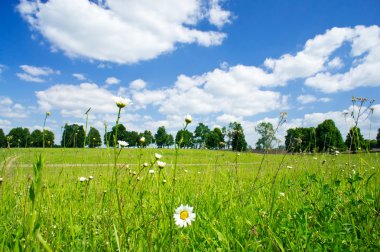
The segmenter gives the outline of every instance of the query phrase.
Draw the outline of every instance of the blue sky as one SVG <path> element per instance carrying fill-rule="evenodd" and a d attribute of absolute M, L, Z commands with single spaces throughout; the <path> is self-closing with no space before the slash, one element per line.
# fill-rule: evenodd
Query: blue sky
<path fill-rule="evenodd" d="M 130 98 L 133 104 L 123 112 L 122 121 L 129 130 L 141 131 L 148 129 L 154 132 L 163 124 L 172 134 L 182 126 L 185 114 L 191 114 L 194 120 L 191 130 L 201 121 L 212 127 L 227 125 L 233 121 L 242 122 L 249 145 L 254 146 L 257 138 L 254 128 L 262 120 L 276 124 L 280 111 L 288 111 L 288 119 L 279 132 L 279 138 L 283 137 L 287 128 L 303 126 L 315 126 L 326 119 L 333 119 L 344 136 L 352 123 L 344 118 L 343 113 L 351 108 L 351 96 L 358 96 L 376 100 L 372 117 L 360 124 L 366 138 L 375 136 L 375 130 L 380 127 L 380 5 L 380 1 L 315 1 L 171 0 L 160 1 L 150 0 L 102 0 L 98 1 L 78 0 L 66 0 L 24 1 L 0 1 L 0 126 L 6 133 L 13 127 L 41 128 L 45 112 L 52 112 L 46 125 L 56 133 L 56 144 L 60 139 L 61 126 L 67 123 L 85 123 L 84 112 L 92 106 L 89 123 L 101 131 L 105 130 L 103 124 L 114 125 L 116 109 L 111 97 L 118 96 Z"/>

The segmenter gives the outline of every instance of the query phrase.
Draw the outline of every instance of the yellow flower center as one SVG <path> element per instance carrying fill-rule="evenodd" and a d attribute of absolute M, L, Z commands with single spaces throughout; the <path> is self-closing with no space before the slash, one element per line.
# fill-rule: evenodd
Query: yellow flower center
<path fill-rule="evenodd" d="M 184 210 L 180 212 L 180 217 L 182 220 L 186 220 L 187 219 L 189 215 L 188 211 Z"/>

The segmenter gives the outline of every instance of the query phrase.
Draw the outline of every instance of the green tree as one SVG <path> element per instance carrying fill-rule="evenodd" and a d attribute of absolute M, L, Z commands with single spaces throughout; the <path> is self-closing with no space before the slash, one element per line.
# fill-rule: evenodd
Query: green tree
<path fill-rule="evenodd" d="M 157 147 L 160 148 L 161 148 L 167 145 L 167 141 L 168 135 L 164 126 L 162 126 L 157 129 L 157 132 L 154 137 L 156 142 Z"/>
<path fill-rule="evenodd" d="M 259 133 L 261 136 L 261 138 L 259 138 L 256 144 L 256 149 L 261 150 L 266 150 L 271 148 L 272 141 L 276 139 L 274 135 L 275 134 L 273 126 L 270 122 L 262 122 L 255 127 L 255 131 Z"/>
<path fill-rule="evenodd" d="M 6 147 L 6 139 L 3 129 L 0 128 L 0 148 L 5 147 Z"/>
<path fill-rule="evenodd" d="M 365 143 L 364 138 L 360 131 L 360 128 L 356 127 L 352 127 L 348 133 L 346 137 L 346 139 L 345 143 L 348 149 L 354 152 L 356 152 L 362 150 L 364 147 L 365 149 Z"/>
<path fill-rule="evenodd" d="M 87 144 L 89 148 L 93 148 L 101 146 L 102 144 L 100 133 L 96 128 L 92 127 L 91 126 L 87 136 Z"/>
<path fill-rule="evenodd" d="M 169 147 L 173 145 L 174 143 L 174 139 L 173 135 L 169 134 L 167 134 L 165 145 L 167 147 Z"/>
<path fill-rule="evenodd" d="M 379 127 L 378 132 L 376 137 L 377 143 L 377 147 L 380 147 L 380 129 Z"/>
<path fill-rule="evenodd" d="M 150 130 L 146 130 L 142 133 L 140 133 L 139 138 L 143 137 L 145 138 L 145 142 L 143 143 L 142 144 L 143 147 L 146 147 L 153 143 L 154 143 L 154 139 L 153 135 Z"/>
<path fill-rule="evenodd" d="M 229 130 L 231 141 L 231 145 L 233 150 L 238 151 L 245 151 L 247 148 L 247 141 L 246 143 L 244 132 L 242 127 L 240 123 L 236 122 L 234 122 L 229 124 Z"/>
<path fill-rule="evenodd" d="M 28 128 L 24 128 L 19 127 L 11 129 L 7 136 L 8 142 L 10 147 L 28 147 L 30 139 L 30 132 Z"/>
<path fill-rule="evenodd" d="M 316 144 L 319 151 L 320 152 L 328 151 L 334 149 L 343 150 L 346 148 L 345 147 L 342 136 L 339 130 L 335 125 L 334 121 L 330 119 L 328 119 L 323 122 L 317 126 L 316 131 Z"/>
<path fill-rule="evenodd" d="M 129 146 L 134 147 L 134 146 L 138 146 L 139 145 L 139 141 L 140 137 L 138 132 L 134 131 L 126 131 L 126 136 L 125 141 L 128 142 Z"/>
<path fill-rule="evenodd" d="M 212 149 L 219 149 L 222 147 L 224 147 L 224 136 L 220 128 L 214 128 L 213 131 L 209 132 L 206 136 L 206 140 L 205 144 L 207 148 Z"/>
<path fill-rule="evenodd" d="M 119 124 L 118 126 L 117 133 L 117 137 L 116 146 L 118 145 L 117 141 L 120 140 L 128 142 L 130 144 L 127 140 L 128 136 L 126 128 L 123 124 Z M 110 146 L 112 147 L 115 146 L 115 142 L 114 138 L 116 131 L 116 126 L 113 126 L 111 131 L 106 133 L 104 136 L 104 141 L 106 144 L 108 140 Z"/>
<path fill-rule="evenodd" d="M 61 146 L 69 148 L 83 148 L 83 143 L 85 139 L 85 132 L 83 126 L 81 125 L 74 124 L 70 125 L 66 124 L 64 127 L 64 130 L 62 135 Z"/>
<path fill-rule="evenodd" d="M 199 123 L 197 127 L 195 128 L 194 135 L 194 142 L 196 146 L 196 148 L 200 148 L 204 146 L 205 146 L 206 142 L 207 135 L 211 132 L 208 126 L 202 123 Z"/>
<path fill-rule="evenodd" d="M 315 129 L 316 128 L 313 127 L 309 128 L 299 128 L 289 129 L 287 130 L 287 134 L 285 137 L 285 147 L 288 152 L 307 152 L 314 151 L 316 144 L 316 140 Z"/>
<path fill-rule="evenodd" d="M 46 130 L 44 130 L 45 138 L 45 147 L 52 147 L 54 144 L 55 136 L 53 132 L 49 130 L 44 129 Z"/>
<path fill-rule="evenodd" d="M 180 145 L 178 146 L 181 148 L 187 147 L 185 148 L 191 148 L 193 145 L 193 133 L 192 133 L 186 129 L 182 129 L 178 131 L 175 138 L 176 143 Z"/>

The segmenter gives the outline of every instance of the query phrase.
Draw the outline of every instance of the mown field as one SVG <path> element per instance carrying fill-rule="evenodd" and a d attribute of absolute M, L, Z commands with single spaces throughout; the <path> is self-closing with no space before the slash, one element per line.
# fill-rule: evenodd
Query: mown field
<path fill-rule="evenodd" d="M 22 251 L 41 250 L 66 251 L 275 251 L 380 251 L 380 155 L 367 153 L 336 155 L 324 154 L 264 155 L 223 151 L 179 149 L 177 156 L 175 149 L 0 149 L 0 176 L 3 180 L 0 185 L 0 251 Z M 175 224 L 173 213 L 181 204 L 192 206 L 196 217 L 189 227 L 180 227 Z M 154 153 L 161 154 L 166 166 L 160 170 Z M 45 161 L 36 165 L 40 153 Z M 81 183 L 80 176 L 87 179 Z"/>

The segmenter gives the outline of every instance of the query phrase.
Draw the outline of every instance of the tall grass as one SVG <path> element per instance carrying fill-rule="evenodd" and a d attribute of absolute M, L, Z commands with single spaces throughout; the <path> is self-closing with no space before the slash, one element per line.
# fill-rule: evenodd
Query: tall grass
<path fill-rule="evenodd" d="M 122 250 L 145 251 L 169 250 L 226 251 L 233 250 L 241 251 L 328 250 L 375 251 L 380 249 L 379 202 L 379 155 L 365 153 L 352 156 L 350 165 L 348 155 L 265 155 L 246 153 L 237 154 L 228 151 L 186 150 L 127 149 L 121 151 L 116 163 L 120 201 L 114 196 L 114 166 L 112 154 L 106 149 L 0 149 L 2 182 L 0 186 L 0 251 L 44 249 L 48 247 L 55 251 L 109 251 Z M 41 171 L 41 189 L 37 208 L 30 199 L 30 183 L 34 179 L 33 164 L 39 164 L 35 157 L 42 151 L 46 160 Z M 191 226 L 184 228 L 175 226 L 173 216 L 175 208 L 181 204 L 192 205 L 197 216 Z M 26 220 L 36 212 L 38 216 L 38 230 L 43 242 L 38 239 L 25 239 Z M 162 170 L 157 167 L 154 155 L 158 150 L 167 164 Z M 79 182 L 81 176 L 94 179 Z M 155 174 L 149 174 L 149 169 L 155 169 Z M 150 163 L 148 167 L 143 166 L 144 161 Z M 257 176 L 255 185 L 252 190 L 252 184 Z M 262 168 L 258 174 L 262 159 Z"/>

